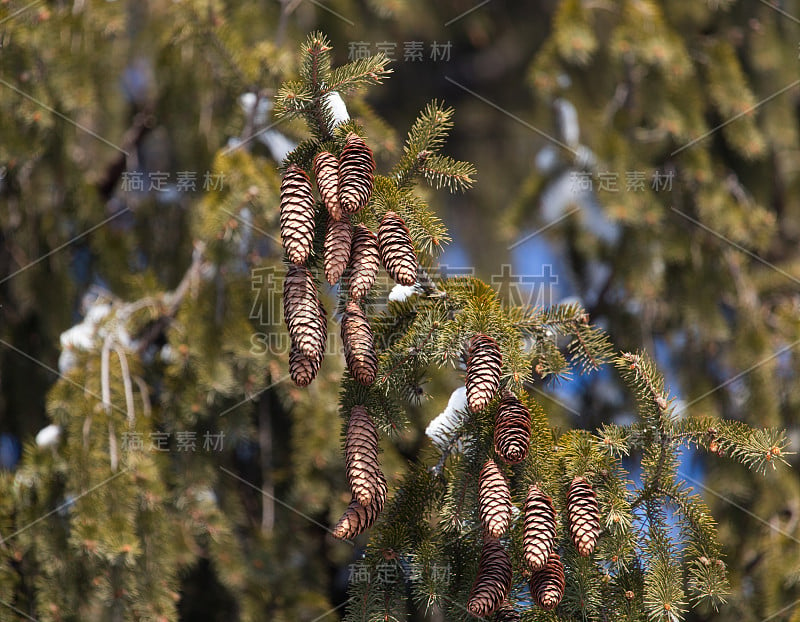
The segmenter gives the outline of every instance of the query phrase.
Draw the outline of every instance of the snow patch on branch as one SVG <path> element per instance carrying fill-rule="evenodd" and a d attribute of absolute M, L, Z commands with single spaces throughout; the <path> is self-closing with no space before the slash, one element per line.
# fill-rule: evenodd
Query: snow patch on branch
<path fill-rule="evenodd" d="M 407 286 L 399 284 L 396 284 L 388 295 L 388 302 L 403 302 L 415 294 L 419 292 L 416 285 Z"/>
<path fill-rule="evenodd" d="M 443 453 L 451 451 L 462 452 L 469 446 L 471 438 L 462 437 L 463 425 L 467 417 L 467 402 L 466 389 L 463 385 L 451 393 L 446 409 L 435 418 L 428 425 L 425 432 L 437 448 Z"/>

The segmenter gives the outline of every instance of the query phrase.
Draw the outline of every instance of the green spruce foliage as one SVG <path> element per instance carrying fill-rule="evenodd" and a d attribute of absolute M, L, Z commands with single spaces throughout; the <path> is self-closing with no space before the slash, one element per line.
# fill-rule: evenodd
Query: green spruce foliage
<path fill-rule="evenodd" d="M 782 461 L 787 443 L 783 431 L 751 428 L 740 423 L 678 417 L 662 378 L 646 353 L 615 353 L 609 341 L 578 304 L 534 309 L 504 306 L 494 290 L 477 279 L 423 278 L 420 294 L 370 314 L 380 358 L 377 380 L 367 388 L 344 375 L 339 408 L 345 419 L 353 406 L 363 405 L 390 439 L 403 433 L 409 393 L 435 366 L 458 368 L 472 335 L 480 333 L 494 337 L 503 351 L 502 385 L 520 395 L 531 413 L 531 446 L 527 460 L 506 469 L 516 507 L 521 507 L 529 485 L 535 483 L 552 498 L 560 520 L 556 547 L 566 564 L 566 593 L 555 614 L 544 613 L 529 602 L 521 558 L 523 522 L 517 513 L 503 542 L 516 563 L 511 599 L 527 619 L 617 619 L 681 620 L 691 605 L 717 608 L 725 603 L 728 587 L 714 521 L 703 501 L 678 474 L 679 450 L 688 445 L 710 448 L 759 472 Z M 478 516 L 477 475 L 486 459 L 493 457 L 494 422 L 499 399 L 483 411 L 466 416 L 455 433 L 467 447 L 458 453 L 454 442 L 442 455 L 429 450 L 399 476 L 352 581 L 346 620 L 357 621 L 405 619 L 414 609 L 445 616 L 448 620 L 470 619 L 466 605 L 480 555 L 482 538 Z M 422 113 L 410 132 L 395 175 L 376 178 L 374 197 L 358 218 L 373 228 L 387 210 L 397 211 L 411 226 L 423 273 L 432 273 L 444 231 L 414 189 L 418 181 L 441 187 L 441 179 L 453 179 L 452 190 L 462 189 L 475 174 L 470 166 L 439 155 L 452 112 L 434 101 Z M 545 411 L 524 391 L 535 370 L 542 376 L 587 373 L 613 362 L 638 403 L 638 420 L 628 426 L 606 425 L 599 431 L 551 429 Z M 315 109 L 330 76 L 327 42 L 316 33 L 301 47 L 301 79 L 281 89 L 283 114 L 303 114 L 313 137 L 301 143 L 288 160 L 306 168 L 327 132 L 333 139 L 325 146 L 339 152 L 348 132 L 361 129 L 350 122 L 333 128 Z M 598 493 L 602 531 L 595 553 L 589 559 L 579 557 L 569 539 L 565 508 L 567 487 L 575 476 L 586 477 Z M 361 63 L 346 66 L 337 73 L 341 84 L 365 71 Z M 641 470 L 638 483 L 631 482 L 632 465 Z M 339 309 L 346 303 L 347 291 L 339 291 Z M 373 62 L 382 68 L 380 55 Z"/>

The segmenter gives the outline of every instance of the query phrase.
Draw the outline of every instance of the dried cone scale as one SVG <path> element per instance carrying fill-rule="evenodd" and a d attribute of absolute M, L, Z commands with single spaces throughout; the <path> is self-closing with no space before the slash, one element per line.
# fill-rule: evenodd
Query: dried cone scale
<path fill-rule="evenodd" d="M 350 259 L 353 230 L 350 221 L 345 217 L 341 220 L 336 220 L 329 216 L 324 243 L 324 270 L 326 279 L 330 285 L 335 285 L 344 273 Z"/>
<path fill-rule="evenodd" d="M 507 480 L 494 460 L 489 459 L 484 465 L 479 475 L 479 512 L 481 523 L 485 533 L 494 538 L 498 538 L 504 534 L 508 528 L 510 522 L 512 505 L 510 492 Z"/>
<path fill-rule="evenodd" d="M 553 610 L 562 600 L 565 588 L 565 577 L 563 564 L 558 554 L 553 553 L 543 568 L 532 573 L 529 583 L 532 597 L 538 606 L 548 611 Z"/>
<path fill-rule="evenodd" d="M 362 209 L 367 203 L 372 192 L 375 168 L 375 161 L 371 150 L 362 138 L 354 133 L 349 133 L 339 161 L 338 190 L 340 204 L 344 213 L 355 213 Z"/>
<path fill-rule="evenodd" d="M 502 357 L 500 349 L 496 341 L 492 338 L 483 334 L 476 334 L 472 339 L 468 352 L 466 376 L 466 388 L 468 405 L 471 412 L 476 413 L 484 409 L 495 396 L 499 388 L 502 363 Z"/>
<path fill-rule="evenodd" d="M 372 332 L 365 314 L 357 302 L 351 301 L 346 305 L 341 324 L 341 332 L 347 366 L 352 376 L 360 383 L 364 385 L 371 385 L 374 381 L 377 370 L 378 359 L 374 349 Z"/>
<path fill-rule="evenodd" d="M 575 477 L 568 490 L 567 501 L 568 521 L 571 538 L 580 555 L 586 557 L 590 556 L 595 547 L 600 530 L 599 509 L 595 493 L 587 480 L 582 477 Z"/>
<path fill-rule="evenodd" d="M 293 345 L 290 352 L 289 359 L 289 369 L 291 378 L 296 385 L 302 387 L 308 386 L 315 378 L 321 365 L 321 361 L 316 361 L 307 357 Z"/>
<path fill-rule="evenodd" d="M 375 234 L 362 224 L 358 224 L 353 231 L 349 276 L 349 295 L 352 300 L 361 300 L 369 291 L 373 285 L 379 268 L 379 255 L 377 239 Z"/>
<path fill-rule="evenodd" d="M 327 335 L 327 319 L 318 297 L 313 277 L 308 269 L 302 266 L 292 265 L 288 268 L 284 284 L 284 315 L 288 330 L 294 347 L 305 356 L 317 362 L 321 361 L 324 352 Z"/>
<path fill-rule="evenodd" d="M 512 566 L 510 558 L 498 539 L 489 538 L 484 541 L 479 564 L 477 575 L 472 587 L 467 607 L 470 613 L 479 617 L 487 617 L 499 608 L 507 597 L 511 587 L 512 579 Z"/>
<path fill-rule="evenodd" d="M 297 264 L 304 264 L 308 258 L 313 244 L 314 224 L 314 202 L 311 183 L 305 171 L 293 163 L 287 169 L 282 180 L 280 192 L 280 229 L 282 242 L 290 262 Z"/>
<path fill-rule="evenodd" d="M 525 405 L 512 392 L 505 390 L 502 395 L 495 419 L 494 438 L 495 450 L 500 457 L 508 463 L 513 464 L 519 463 L 527 457 L 530 442 L 531 422 L 530 413 Z"/>
<path fill-rule="evenodd" d="M 410 286 L 415 284 L 417 279 L 417 260 L 410 234 L 405 222 L 397 213 L 391 211 L 386 213 L 379 226 L 377 235 L 381 260 L 390 276 L 401 285 Z"/>
<path fill-rule="evenodd" d="M 365 507 L 372 504 L 376 496 L 383 495 L 380 504 L 385 503 L 385 480 L 379 464 L 378 453 L 378 433 L 372 420 L 364 406 L 358 405 L 352 408 L 346 434 L 345 447 L 345 457 L 347 476 L 353 497 L 358 503 Z"/>
<path fill-rule="evenodd" d="M 331 218 L 339 221 L 342 217 L 342 211 L 338 195 L 338 186 L 339 164 L 338 159 L 332 154 L 326 151 L 322 151 L 315 156 L 313 163 L 314 172 L 318 189 L 328 212 Z"/>
<path fill-rule="evenodd" d="M 363 506 L 353 499 L 332 531 L 333 536 L 339 539 L 349 539 L 357 536 L 372 526 L 380 513 L 383 509 L 383 505 L 386 493 L 386 484 L 385 479 L 382 481 L 383 491 L 383 495 L 375 497 L 372 504 L 367 506 Z"/>
<path fill-rule="evenodd" d="M 523 552 L 526 563 L 531 570 L 538 570 L 544 567 L 554 549 L 556 534 L 556 518 L 552 500 L 535 485 L 530 485 L 524 508 Z"/>

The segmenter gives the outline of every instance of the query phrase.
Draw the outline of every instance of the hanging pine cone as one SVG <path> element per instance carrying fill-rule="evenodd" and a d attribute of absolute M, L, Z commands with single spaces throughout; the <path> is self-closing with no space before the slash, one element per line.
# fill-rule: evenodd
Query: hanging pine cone
<path fill-rule="evenodd" d="M 510 603 L 506 603 L 495 613 L 494 622 L 521 622 L 521 616 Z"/>
<path fill-rule="evenodd" d="M 372 191 L 375 167 L 375 163 L 372 152 L 362 138 L 351 132 L 347 137 L 339 162 L 338 190 L 340 204 L 344 213 L 355 213 L 362 209 L 367 203 Z"/>
<path fill-rule="evenodd" d="M 584 557 L 590 556 L 595 546 L 600 531 L 599 510 L 595 492 L 584 477 L 575 477 L 568 490 L 567 501 L 568 518 L 570 534 L 573 542 L 580 555 Z"/>
<path fill-rule="evenodd" d="M 500 607 L 510 591 L 512 580 L 512 565 L 509 557 L 499 540 L 490 538 L 485 540 L 482 549 L 477 575 L 472 587 L 468 603 L 468 609 L 474 616 L 487 617 Z"/>
<path fill-rule="evenodd" d="M 344 272 L 350 259 L 353 230 L 350 221 L 345 217 L 341 220 L 336 220 L 330 217 L 327 223 L 327 228 L 324 243 L 324 269 L 326 280 L 332 285 L 336 284 Z"/>
<path fill-rule="evenodd" d="M 512 505 L 509 487 L 505 477 L 495 462 L 489 459 L 483 467 L 479 475 L 479 515 L 484 531 L 494 538 L 498 538 L 506 532 L 510 522 Z"/>
<path fill-rule="evenodd" d="M 314 204 L 311 183 L 305 171 L 293 163 L 287 169 L 282 180 L 280 192 L 280 227 L 282 242 L 291 263 L 298 264 L 304 264 L 308 258 L 313 244 L 314 224 Z"/>
<path fill-rule="evenodd" d="M 335 220 L 340 220 L 342 216 L 342 211 L 338 195 L 338 186 L 339 164 L 338 160 L 334 155 L 326 151 L 322 151 L 315 156 L 313 163 L 313 168 L 318 189 L 325 205 L 331 218 Z"/>
<path fill-rule="evenodd" d="M 529 410 L 511 391 L 505 390 L 502 395 L 495 419 L 494 436 L 494 443 L 497 454 L 507 463 L 515 464 L 524 460 L 527 456 L 530 442 L 531 423 Z"/>
<path fill-rule="evenodd" d="M 415 284 L 417 279 L 417 261 L 409 231 L 403 219 L 393 211 L 386 213 L 380 224 L 377 235 L 381 260 L 389 275 L 397 282 L 402 285 L 410 286 Z"/>
<path fill-rule="evenodd" d="M 500 349 L 496 341 L 492 338 L 483 334 L 476 334 L 472 339 L 468 352 L 466 379 L 466 389 L 469 409 L 474 413 L 480 412 L 491 402 L 499 388 L 502 363 L 502 357 Z"/>
<path fill-rule="evenodd" d="M 377 370 L 378 359 L 374 349 L 372 332 L 364 312 L 357 302 L 351 301 L 346 305 L 341 324 L 341 332 L 347 366 L 352 376 L 363 385 L 371 385 L 374 381 Z"/>
<path fill-rule="evenodd" d="M 385 494 L 385 488 L 381 488 L 383 477 L 378 458 L 378 433 L 372 420 L 365 408 L 360 405 L 352 407 L 346 435 L 345 446 L 346 470 L 347 476 L 353 497 L 360 505 L 366 507 L 372 504 L 375 495 Z"/>
<path fill-rule="evenodd" d="M 315 378 L 319 370 L 321 364 L 321 360 L 314 360 L 307 357 L 292 344 L 289 359 L 289 369 L 291 378 L 296 385 L 302 387 L 308 386 Z"/>
<path fill-rule="evenodd" d="M 373 285 L 379 268 L 379 255 L 377 238 L 375 234 L 362 224 L 358 224 L 353 230 L 352 247 L 350 258 L 349 281 L 349 295 L 352 300 L 361 300 L 369 291 Z"/>
<path fill-rule="evenodd" d="M 548 611 L 553 610 L 562 600 L 565 588 L 565 577 L 563 564 L 558 553 L 553 553 L 547 561 L 546 565 L 542 568 L 533 572 L 529 582 L 531 595 L 538 606 Z"/>
<path fill-rule="evenodd" d="M 327 336 L 327 319 L 318 297 L 313 277 L 308 269 L 303 266 L 289 265 L 284 283 L 284 315 L 293 346 L 306 357 L 315 361 L 321 361 L 325 348 Z"/>
<path fill-rule="evenodd" d="M 543 568 L 554 549 L 556 534 L 556 518 L 552 500 L 535 485 L 530 485 L 524 508 L 524 524 L 523 541 L 524 557 L 530 569 L 535 570 Z"/>
<path fill-rule="evenodd" d="M 332 531 L 332 535 L 339 539 L 350 539 L 357 536 L 372 526 L 380 513 L 383 509 L 386 495 L 386 480 L 382 479 L 382 488 L 383 494 L 375 496 L 372 503 L 367 506 L 363 506 L 353 499 Z"/>

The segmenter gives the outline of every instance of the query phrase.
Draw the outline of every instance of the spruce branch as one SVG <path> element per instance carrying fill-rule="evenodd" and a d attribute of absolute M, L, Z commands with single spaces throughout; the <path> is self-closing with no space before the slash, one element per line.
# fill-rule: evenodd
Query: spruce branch
<path fill-rule="evenodd" d="M 419 169 L 428 183 L 438 190 L 444 187 L 453 193 L 466 191 L 472 187 L 476 173 L 475 166 L 468 162 L 457 161 L 447 156 L 432 155 L 425 158 L 420 164 Z"/>
<path fill-rule="evenodd" d="M 435 100 L 430 102 L 416 120 L 408 134 L 401 159 L 392 171 L 391 175 L 396 180 L 399 187 L 405 187 L 413 183 L 416 177 L 422 173 L 431 160 L 443 146 L 449 133 L 453 126 L 452 118 L 454 113 L 454 108 L 445 108 L 443 104 Z M 432 166 L 435 171 L 437 166 Z"/>
<path fill-rule="evenodd" d="M 683 578 L 679 561 L 681 557 L 667 534 L 665 522 L 662 517 L 655 519 L 651 516 L 647 543 L 645 548 L 648 564 L 645 571 L 644 590 L 644 606 L 648 619 L 652 622 L 678 622 L 684 618 L 686 605 L 683 587 Z"/>
<path fill-rule="evenodd" d="M 316 32 L 310 34 L 301 48 L 300 79 L 285 82 L 278 91 L 275 100 L 275 110 L 278 119 L 287 119 L 300 113 L 305 119 L 313 136 L 323 141 L 333 137 L 333 115 L 326 103 L 326 98 L 333 92 L 346 94 L 370 85 L 379 85 L 392 72 L 387 66 L 389 61 L 383 53 L 357 60 L 332 70 L 330 59 L 331 42 L 321 33 Z"/>
<path fill-rule="evenodd" d="M 774 470 L 779 463 L 787 464 L 786 456 L 792 453 L 787 451 L 788 443 L 785 430 L 781 430 L 769 428 L 755 429 L 741 422 L 707 417 L 687 417 L 676 423 L 676 437 L 687 444 L 702 447 L 713 454 L 730 457 L 758 473 L 762 474 L 771 466 Z"/>
<path fill-rule="evenodd" d="M 623 378 L 635 393 L 642 417 L 649 424 L 654 426 L 661 432 L 667 432 L 674 418 L 669 408 L 668 396 L 665 392 L 663 379 L 653 363 L 646 354 L 623 352 L 615 362 Z"/>

